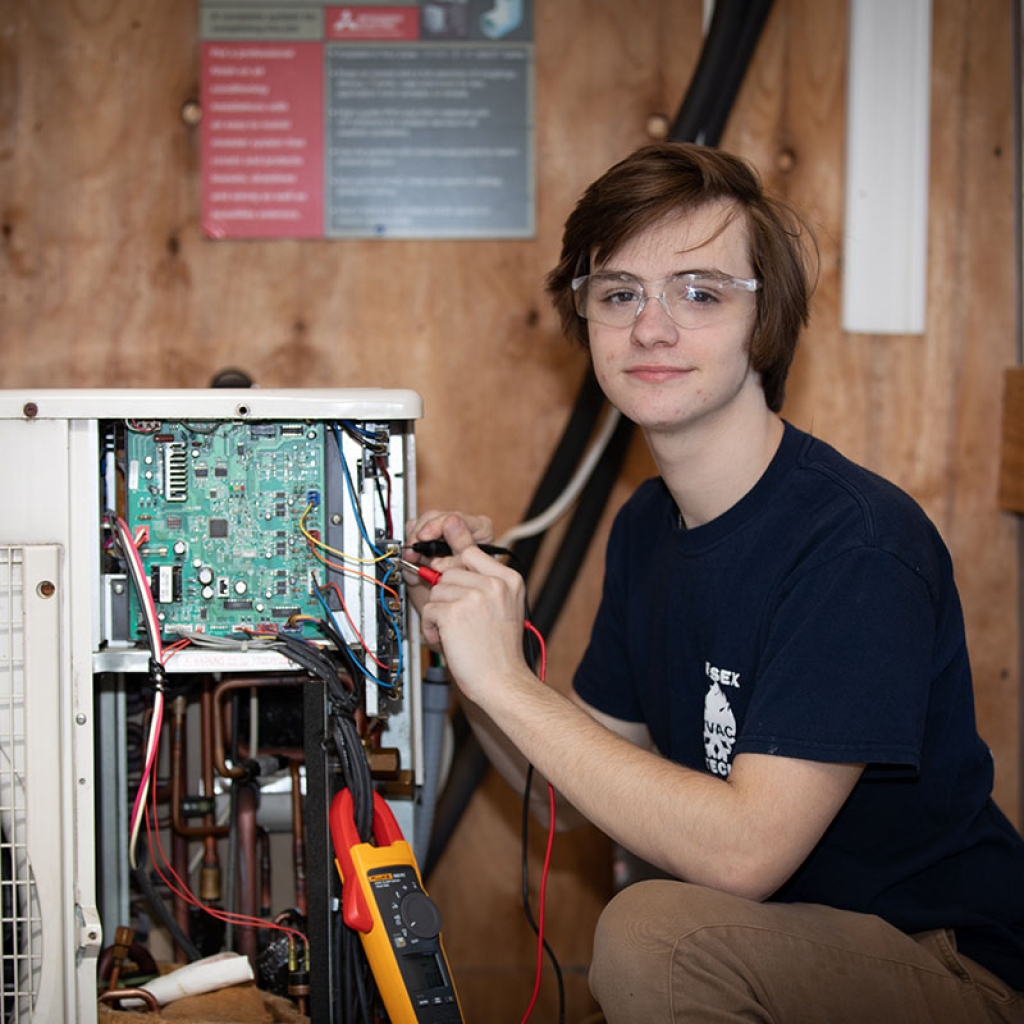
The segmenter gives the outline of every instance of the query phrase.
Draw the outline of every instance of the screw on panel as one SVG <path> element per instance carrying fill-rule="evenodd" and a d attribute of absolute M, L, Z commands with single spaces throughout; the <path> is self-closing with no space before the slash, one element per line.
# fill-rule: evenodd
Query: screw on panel
<path fill-rule="evenodd" d="M 37 593 L 42 597 L 47 599 L 51 597 L 55 594 L 56 588 L 54 582 L 47 580 L 40 582 L 37 588 Z"/>
<path fill-rule="evenodd" d="M 667 140 L 671 126 L 669 119 L 665 114 L 659 113 L 654 113 L 648 116 L 645 126 L 645 131 L 649 138 L 659 141 Z"/>
<path fill-rule="evenodd" d="M 200 103 L 194 99 L 189 99 L 182 104 L 181 111 L 181 117 L 183 122 L 190 126 L 195 126 L 199 124 L 202 119 L 203 111 Z"/>
<path fill-rule="evenodd" d="M 33 402 L 27 402 L 23 407 L 23 414 L 28 418 L 35 418 L 38 414 L 38 406 Z"/>

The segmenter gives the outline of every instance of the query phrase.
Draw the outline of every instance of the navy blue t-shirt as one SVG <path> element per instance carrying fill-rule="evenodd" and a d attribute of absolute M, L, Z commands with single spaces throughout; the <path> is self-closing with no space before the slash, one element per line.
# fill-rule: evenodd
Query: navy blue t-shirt
<path fill-rule="evenodd" d="M 772 900 L 811 902 L 878 915 L 908 933 L 954 927 L 962 952 L 1024 991 L 1024 841 L 991 800 L 993 766 L 990 751 L 978 736 L 962 614 L 948 551 L 931 522 L 909 495 L 787 423 L 780 449 L 761 479 L 743 499 L 712 522 L 687 531 L 662 480 L 647 480 L 619 512 L 610 537 L 603 595 L 590 644 L 575 677 L 574 688 L 590 706 L 622 720 L 646 723 L 660 753 L 678 763 L 726 778 L 737 753 L 752 752 L 834 763 L 866 763 L 868 767 L 819 845 Z"/>

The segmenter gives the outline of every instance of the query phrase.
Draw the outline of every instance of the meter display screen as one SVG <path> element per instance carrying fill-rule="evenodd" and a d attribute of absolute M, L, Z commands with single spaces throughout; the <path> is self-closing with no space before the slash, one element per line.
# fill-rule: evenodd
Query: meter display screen
<path fill-rule="evenodd" d="M 426 953 L 403 956 L 403 963 L 406 969 L 406 975 L 410 983 L 409 988 L 414 991 L 422 991 L 428 989 L 445 987 L 446 983 L 445 976 L 436 955 L 432 953 Z"/>

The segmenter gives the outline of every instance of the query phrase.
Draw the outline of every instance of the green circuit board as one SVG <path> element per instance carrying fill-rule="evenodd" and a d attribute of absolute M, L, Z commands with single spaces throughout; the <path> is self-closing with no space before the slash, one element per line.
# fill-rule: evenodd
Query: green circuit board
<path fill-rule="evenodd" d="M 288 625 L 294 614 L 322 615 L 313 580 L 323 579 L 323 565 L 313 554 L 299 524 L 316 537 L 324 536 L 325 434 L 323 423 L 218 421 L 210 424 L 140 423 L 124 432 L 127 523 L 135 536 L 165 637 L 182 630 L 223 636 L 270 626 L 300 635 L 309 631 L 300 624 Z M 141 614 L 133 593 L 130 619 L 141 636 Z"/>

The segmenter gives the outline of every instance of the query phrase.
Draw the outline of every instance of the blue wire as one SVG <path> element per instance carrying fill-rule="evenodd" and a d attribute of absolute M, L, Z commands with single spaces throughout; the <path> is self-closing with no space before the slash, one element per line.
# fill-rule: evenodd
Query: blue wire
<path fill-rule="evenodd" d="M 395 684 L 380 679 L 373 674 L 360 662 L 351 653 L 346 646 L 346 651 L 350 660 L 366 678 L 380 686 L 389 689 L 393 689 Z M 344 634 L 331 609 L 317 586 L 313 586 L 313 590 L 338 635 L 343 638 Z"/>
<path fill-rule="evenodd" d="M 379 594 L 379 602 L 382 610 L 394 629 L 398 653 L 396 661 L 395 674 L 400 677 L 404 667 L 404 650 L 403 635 L 396 617 L 387 604 L 383 590 Z M 392 562 L 382 579 L 382 584 L 387 585 L 389 580 L 397 570 Z"/>
<path fill-rule="evenodd" d="M 382 436 L 380 432 L 372 431 L 360 426 L 353 421 L 349 420 L 340 421 L 344 427 L 367 439 L 374 440 L 379 440 Z"/>
<path fill-rule="evenodd" d="M 360 512 L 350 471 L 345 460 L 340 431 L 337 423 L 332 423 L 331 427 L 336 443 L 347 490 L 357 525 L 364 541 L 377 557 L 384 557 L 384 553 L 370 539 Z M 404 667 L 404 646 L 402 630 L 396 616 L 388 606 L 383 591 L 379 591 L 378 600 L 382 611 L 391 623 L 395 633 L 398 652 L 395 671 L 396 676 L 400 676 Z M 359 668 L 370 679 L 385 687 L 390 687 L 394 685 L 378 679 L 370 673 L 360 663 Z M 381 582 L 385 584 L 395 571 L 395 563 L 391 562 Z M 370 432 L 359 429 L 347 421 L 342 422 L 367 438 L 376 436 Z M 318 592 L 321 602 L 333 620 L 333 615 L 323 599 Z"/>
<path fill-rule="evenodd" d="M 356 521 L 363 539 L 374 553 L 378 556 L 383 556 L 382 552 L 374 545 L 367 532 L 361 515 L 359 511 L 358 503 L 350 473 L 344 456 L 340 434 L 337 424 L 332 424 L 332 428 L 335 438 L 339 453 L 339 457 L 349 496 L 355 515 Z"/>

